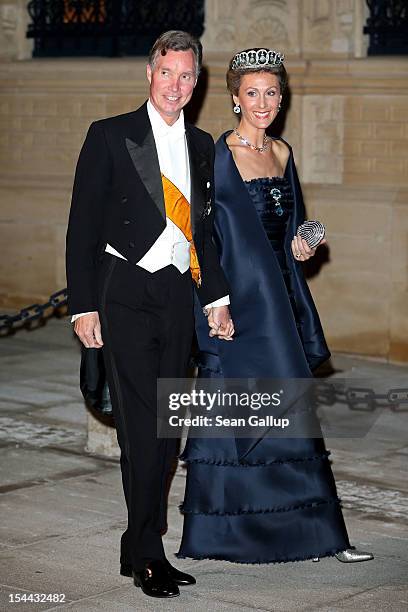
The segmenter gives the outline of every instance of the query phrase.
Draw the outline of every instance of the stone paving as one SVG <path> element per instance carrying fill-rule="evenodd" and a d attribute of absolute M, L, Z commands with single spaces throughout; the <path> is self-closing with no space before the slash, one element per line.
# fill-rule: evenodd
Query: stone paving
<path fill-rule="evenodd" d="M 375 554 L 375 561 L 347 566 L 332 558 L 315 563 L 310 561 L 270 565 L 239 565 L 226 562 L 181 560 L 176 563 L 181 569 L 190 570 L 197 578 L 197 586 L 183 589 L 180 598 L 165 601 L 148 599 L 125 578 L 118 575 L 118 541 L 126 522 L 117 460 L 88 455 L 85 451 L 87 415 L 78 389 L 79 348 L 66 317 L 62 320 L 50 319 L 45 326 L 32 331 L 23 330 L 0 341 L 0 398 L 1 510 L 0 555 L 1 577 L 0 609 L 17 611 L 66 609 L 90 612 L 104 610 L 110 612 L 178 610 L 199 612 L 226 611 L 316 611 L 371 610 L 400 612 L 408 609 L 408 484 L 406 479 L 408 451 L 408 411 L 380 410 L 367 435 L 359 438 L 329 438 L 326 443 L 332 452 L 333 466 L 351 540 L 354 544 Z M 333 360 L 336 376 L 371 379 L 386 387 L 408 387 L 408 368 L 338 355 Z M 170 494 L 169 531 L 164 539 L 169 559 L 178 548 L 182 522 L 178 507 L 183 495 L 185 468 L 179 466 Z M 65 601 L 30 602 L 30 594 L 64 594 Z M 28 602 L 12 603 L 17 594 Z"/>

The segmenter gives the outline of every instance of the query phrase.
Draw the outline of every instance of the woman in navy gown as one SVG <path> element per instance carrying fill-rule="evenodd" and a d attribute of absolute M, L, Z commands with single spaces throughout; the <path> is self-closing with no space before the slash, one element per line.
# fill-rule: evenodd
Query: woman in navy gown
<path fill-rule="evenodd" d="M 240 119 L 238 128 L 222 135 L 216 145 L 215 177 L 216 199 L 216 237 L 221 263 L 230 285 L 231 310 L 237 336 L 231 342 L 209 336 L 207 322 L 197 301 L 196 308 L 196 325 L 199 348 L 199 376 L 204 377 L 249 378 L 309 378 L 315 368 L 330 357 L 316 309 L 302 272 L 302 263 L 315 253 L 296 233 L 304 218 L 304 206 L 291 148 L 283 139 L 267 137 L 265 133 L 279 111 L 287 79 L 281 53 L 266 49 L 250 49 L 234 55 L 227 73 L 227 83 Z M 187 480 L 185 498 L 181 509 L 184 515 L 184 528 L 179 557 L 223 559 L 242 563 L 261 563 L 291 561 L 334 555 L 341 561 L 362 561 L 373 556 L 351 549 L 326 448 L 322 438 L 299 438 L 263 437 L 259 439 L 209 439 L 189 438 L 181 458 L 187 463 Z"/>

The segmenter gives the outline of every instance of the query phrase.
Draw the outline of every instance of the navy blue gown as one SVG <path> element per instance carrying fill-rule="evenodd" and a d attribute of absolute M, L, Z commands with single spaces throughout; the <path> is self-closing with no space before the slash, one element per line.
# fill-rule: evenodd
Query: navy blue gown
<path fill-rule="evenodd" d="M 199 346 L 199 377 L 310 378 L 312 370 L 329 356 L 318 316 L 300 267 L 291 254 L 290 242 L 304 216 L 303 202 L 291 151 L 284 177 L 262 178 L 246 182 L 242 181 L 225 140 L 227 133 L 217 142 L 215 171 L 216 189 L 216 210 L 215 229 L 221 264 L 230 284 L 231 308 L 237 336 L 232 343 L 208 337 L 208 327 L 197 300 L 196 307 L 196 327 Z M 184 517 L 183 535 L 178 557 L 221 559 L 245 563 L 285 562 L 332 555 L 350 546 L 325 444 L 322 438 L 280 438 L 262 437 L 258 440 L 189 438 L 181 458 L 187 463 L 187 481 L 184 501 L 181 507 Z"/>

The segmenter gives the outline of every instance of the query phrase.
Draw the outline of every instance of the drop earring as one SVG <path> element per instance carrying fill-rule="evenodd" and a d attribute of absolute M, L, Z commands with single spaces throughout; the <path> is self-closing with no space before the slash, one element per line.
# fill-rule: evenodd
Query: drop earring
<path fill-rule="evenodd" d="M 233 108 L 234 113 L 239 114 L 241 112 L 240 105 L 238 104 L 236 104 Z"/>

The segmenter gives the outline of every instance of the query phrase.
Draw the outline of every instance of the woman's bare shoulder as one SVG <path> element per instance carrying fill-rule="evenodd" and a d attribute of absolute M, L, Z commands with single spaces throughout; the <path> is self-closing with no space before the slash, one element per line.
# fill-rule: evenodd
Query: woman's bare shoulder
<path fill-rule="evenodd" d="M 291 149 L 291 148 L 290 144 L 280 137 L 276 138 L 272 138 L 273 142 L 279 147 L 283 150 L 288 151 L 289 154 Z"/>
<path fill-rule="evenodd" d="M 291 149 L 289 145 L 284 140 L 280 139 L 272 139 L 272 147 L 275 154 L 279 159 L 283 166 L 285 166 L 290 156 Z"/>

